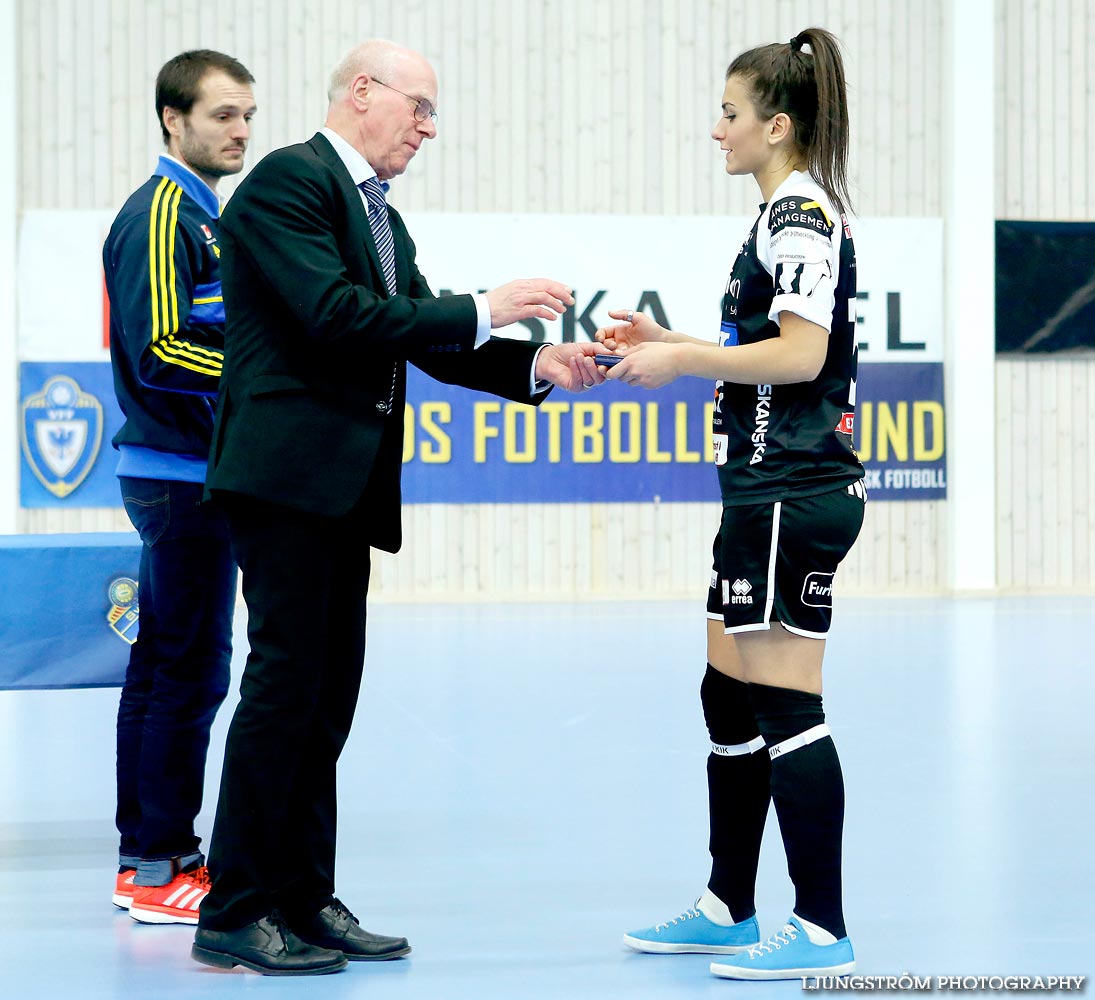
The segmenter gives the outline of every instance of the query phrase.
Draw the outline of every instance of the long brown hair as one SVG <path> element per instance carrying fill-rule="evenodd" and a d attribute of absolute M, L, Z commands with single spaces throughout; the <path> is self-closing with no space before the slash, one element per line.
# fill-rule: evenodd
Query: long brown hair
<path fill-rule="evenodd" d="M 726 78 L 737 76 L 747 84 L 759 117 L 769 119 L 781 112 L 787 114 L 794 126 L 795 138 L 807 160 L 809 172 L 826 192 L 838 210 L 843 212 L 852 205 L 847 182 L 849 127 L 845 75 L 837 38 L 825 29 L 811 26 L 786 43 L 774 43 L 749 50 L 736 57 L 727 70 Z M 803 51 L 803 46 L 809 46 L 810 52 Z"/>

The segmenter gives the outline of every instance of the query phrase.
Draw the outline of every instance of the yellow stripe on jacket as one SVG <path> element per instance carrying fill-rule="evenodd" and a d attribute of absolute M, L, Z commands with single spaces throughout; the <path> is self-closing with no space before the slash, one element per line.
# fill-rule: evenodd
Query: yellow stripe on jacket
<path fill-rule="evenodd" d="M 163 178 L 153 196 L 150 221 L 149 246 L 151 301 L 151 350 L 162 360 L 207 375 L 220 376 L 224 353 L 174 338 L 180 326 L 174 257 L 179 205 L 184 190 L 167 178 Z M 202 302 L 215 301 L 205 298 Z"/>

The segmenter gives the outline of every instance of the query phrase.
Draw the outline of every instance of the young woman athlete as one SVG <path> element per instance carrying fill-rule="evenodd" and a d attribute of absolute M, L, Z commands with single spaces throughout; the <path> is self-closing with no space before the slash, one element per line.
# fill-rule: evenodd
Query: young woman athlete
<path fill-rule="evenodd" d="M 721 115 L 712 135 L 725 153 L 727 174 L 754 176 L 765 204 L 737 253 L 723 299 L 720 344 L 664 329 L 644 314 L 613 310 L 609 316 L 623 322 L 598 331 L 598 339 L 624 357 L 607 376 L 645 388 L 658 388 L 685 374 L 716 380 L 712 433 L 723 506 L 708 600 L 708 664 L 700 695 L 712 745 L 708 763 L 711 869 L 709 884 L 694 906 L 673 920 L 625 935 L 625 944 L 642 952 L 701 952 L 724 956 L 710 967 L 715 975 L 736 979 L 778 979 L 851 973 L 855 962 L 842 911 L 841 858 L 844 794 L 840 763 L 822 708 L 822 661 L 831 618 L 834 573 L 860 532 L 864 513 L 863 470 L 851 442 L 856 370 L 855 325 L 856 268 L 851 232 L 844 214 L 849 204 L 846 173 L 849 126 L 843 65 L 835 37 L 814 27 L 784 43 L 762 46 L 739 55 L 727 70 Z M 762 835 L 770 800 L 774 802 L 795 893 L 795 910 L 782 930 L 762 941 L 753 897 Z"/>

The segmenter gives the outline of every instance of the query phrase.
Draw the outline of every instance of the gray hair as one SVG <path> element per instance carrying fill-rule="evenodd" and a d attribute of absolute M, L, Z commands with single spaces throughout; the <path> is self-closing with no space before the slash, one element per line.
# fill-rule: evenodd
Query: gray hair
<path fill-rule="evenodd" d="M 371 39 L 360 44 L 348 52 L 332 72 L 328 90 L 328 100 L 333 103 L 350 85 L 353 79 L 361 72 L 384 82 L 394 76 L 398 60 L 405 50 L 393 42 L 382 39 Z"/>

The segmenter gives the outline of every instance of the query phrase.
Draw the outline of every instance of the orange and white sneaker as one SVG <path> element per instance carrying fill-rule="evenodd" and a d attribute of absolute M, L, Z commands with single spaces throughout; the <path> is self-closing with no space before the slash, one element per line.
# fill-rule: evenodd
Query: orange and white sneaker
<path fill-rule="evenodd" d="M 136 873 L 135 869 L 126 869 L 117 874 L 115 887 L 112 897 L 112 903 L 119 908 L 129 909 L 132 902 L 134 891 L 133 879 Z"/>
<path fill-rule="evenodd" d="M 134 886 L 132 903 L 129 908 L 130 916 L 139 922 L 156 924 L 179 923 L 197 925 L 200 903 L 209 894 L 210 880 L 206 866 L 201 866 L 191 871 L 178 873 L 171 882 L 162 886 Z"/>

